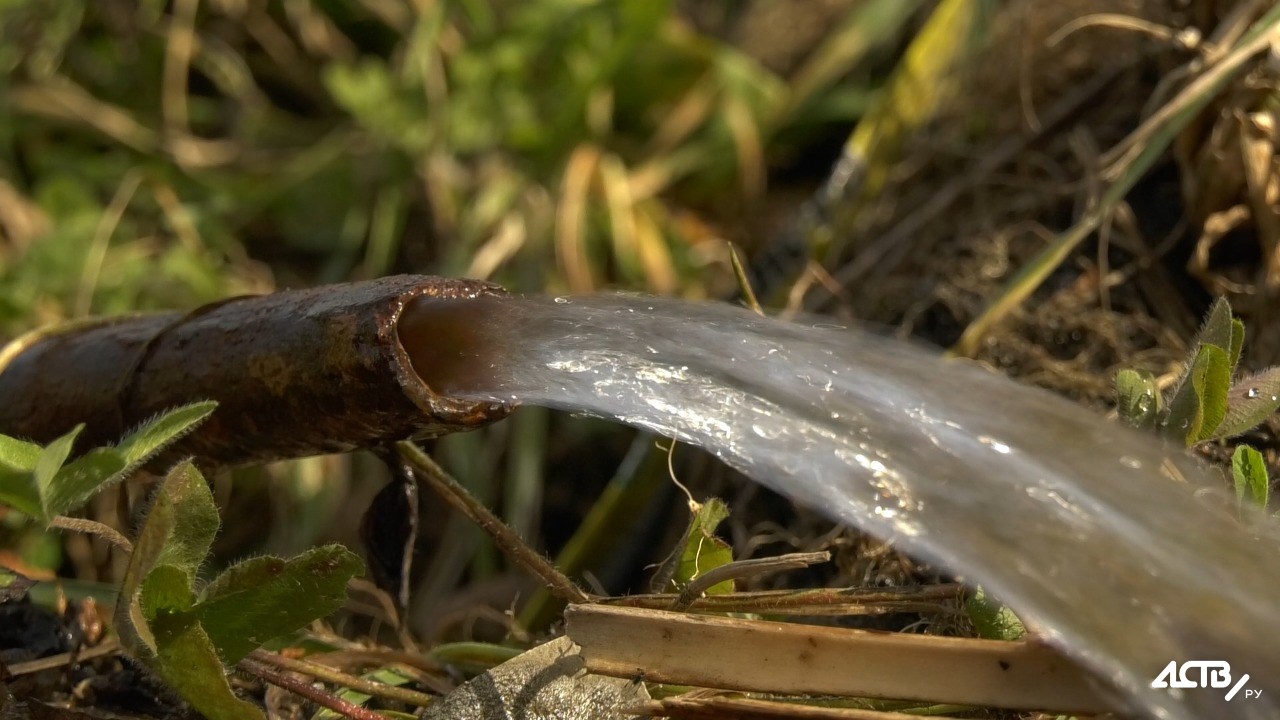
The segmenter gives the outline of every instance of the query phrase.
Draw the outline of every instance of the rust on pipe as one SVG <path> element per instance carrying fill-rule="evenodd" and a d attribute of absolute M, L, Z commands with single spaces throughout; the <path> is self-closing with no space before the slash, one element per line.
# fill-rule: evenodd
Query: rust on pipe
<path fill-rule="evenodd" d="M 220 406 L 205 424 L 175 445 L 160 461 L 192 456 L 206 466 L 230 466 L 357 449 L 409 438 L 422 438 L 475 428 L 506 416 L 511 406 L 449 397 L 433 390 L 431 379 L 419 377 L 401 344 L 397 325 L 407 303 L 465 303 L 479 297 L 504 294 L 500 287 L 483 282 L 422 276 L 395 276 L 369 281 L 229 299 L 187 312 L 174 312 L 79 323 L 22 337 L 0 351 L 0 433 L 45 444 L 82 422 L 86 424 L 76 451 L 115 441 L 133 427 L 164 410 L 197 400 L 216 399 Z M 415 338 L 415 352 L 431 352 L 430 338 Z"/>

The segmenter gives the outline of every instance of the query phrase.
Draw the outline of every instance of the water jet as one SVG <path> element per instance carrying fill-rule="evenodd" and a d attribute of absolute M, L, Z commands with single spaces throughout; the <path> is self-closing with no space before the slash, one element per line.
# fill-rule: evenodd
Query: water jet
<path fill-rule="evenodd" d="M 399 325 L 401 340 L 417 371 L 447 395 L 496 402 L 529 403 L 609 418 L 703 447 L 755 480 L 838 521 L 864 529 L 990 590 L 1017 611 L 1037 637 L 1063 650 L 1123 697 L 1118 705 L 1154 718 L 1275 717 L 1280 707 L 1280 649 L 1259 637 L 1280 625 L 1280 578 L 1275 527 L 1255 532 L 1238 523 L 1217 479 L 1182 452 L 1146 435 L 1117 426 L 1067 400 L 921 348 L 856 330 L 775 321 L 732 306 L 629 296 L 553 297 L 485 297 L 463 304 L 409 303 Z M 1223 659 L 1263 690 L 1262 699 L 1227 704 L 1222 690 L 1196 689 L 1174 694 L 1150 685 L 1168 661 Z M 443 350 L 430 342 L 450 337 Z"/>

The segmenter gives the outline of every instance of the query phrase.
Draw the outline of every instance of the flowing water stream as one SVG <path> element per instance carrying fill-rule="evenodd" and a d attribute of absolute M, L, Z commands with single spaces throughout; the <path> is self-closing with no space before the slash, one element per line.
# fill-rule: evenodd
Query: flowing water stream
<path fill-rule="evenodd" d="M 1245 531 L 1225 494 L 1205 486 L 1224 484 L 1181 454 L 1046 392 L 1020 385 L 968 363 L 944 360 L 915 346 L 848 329 L 768 320 L 732 306 L 626 296 L 578 298 L 481 298 L 467 303 L 414 303 L 400 321 L 401 338 L 420 373 L 447 394 L 535 404 L 614 419 L 701 446 L 764 485 L 982 585 L 1016 610 L 1036 634 L 1066 651 L 1120 692 L 1134 710 L 1159 718 L 1280 718 L 1280 542 L 1274 529 Z M 1224 700 L 1228 689 L 1155 690 L 1150 683 L 1170 660 L 1225 660 L 1262 698 Z"/>

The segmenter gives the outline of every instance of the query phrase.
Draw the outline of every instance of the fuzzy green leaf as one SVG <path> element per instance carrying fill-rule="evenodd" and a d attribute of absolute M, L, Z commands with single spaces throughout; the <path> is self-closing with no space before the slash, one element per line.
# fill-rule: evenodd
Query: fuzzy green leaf
<path fill-rule="evenodd" d="M 1122 421 L 1132 427 L 1146 429 L 1154 427 L 1161 409 L 1161 396 L 1154 376 L 1150 372 L 1127 369 L 1122 369 L 1117 374 L 1115 383 L 1117 398 L 1117 411 Z"/>
<path fill-rule="evenodd" d="M 155 636 L 159 642 L 158 653 L 148 662 L 165 681 L 199 712 L 210 720 L 265 720 L 264 714 L 254 705 L 236 697 L 228 684 L 224 669 L 211 641 L 199 623 L 186 613 L 161 614 L 156 619 Z"/>
<path fill-rule="evenodd" d="M 147 460 L 163 448 L 180 439 L 195 429 L 214 412 L 217 406 L 217 401 L 202 401 L 174 408 L 147 422 L 136 431 L 128 436 L 115 448 L 124 458 L 129 465 L 135 466 Z"/>
<path fill-rule="evenodd" d="M 1233 481 L 1238 502 L 1243 507 L 1246 503 L 1265 509 L 1269 498 L 1269 478 L 1262 454 L 1257 450 L 1247 445 L 1239 445 L 1235 450 L 1232 461 Z"/>
<path fill-rule="evenodd" d="M 1196 346 L 1213 345 L 1228 353 L 1233 347 L 1234 333 L 1234 320 L 1230 306 L 1225 297 L 1220 297 L 1215 300 L 1199 330 L 1196 337 Z"/>
<path fill-rule="evenodd" d="M 1195 409 L 1188 396 L 1193 393 L 1191 380 L 1201 349 L 1207 345 L 1213 345 L 1231 355 L 1235 336 L 1235 327 L 1229 304 L 1225 299 L 1220 297 L 1211 306 L 1194 339 L 1186 367 L 1172 387 L 1168 404 L 1171 415 L 1176 412 L 1179 414 L 1175 422 L 1167 422 L 1166 426 L 1175 437 L 1185 440 L 1186 434 L 1177 431 L 1188 419 L 1187 412 L 1195 413 Z M 1243 343 L 1243 332 L 1239 340 Z"/>
<path fill-rule="evenodd" d="M 173 507 L 174 526 L 158 562 L 174 565 L 186 572 L 189 578 L 194 579 L 199 568 L 209 553 L 220 524 L 218 512 L 208 484 L 202 475 L 191 462 L 185 462 L 173 468 L 166 477 L 164 497 Z"/>
<path fill-rule="evenodd" d="M 233 664 L 267 641 L 298 629 L 337 610 L 345 602 L 347 581 L 364 570 L 359 558 L 342 546 L 331 545 L 313 549 L 288 561 L 272 557 L 258 557 L 237 564 L 226 570 L 206 588 L 195 612 L 224 661 Z"/>
<path fill-rule="evenodd" d="M 1269 369 L 1238 381 L 1228 394 L 1228 409 L 1223 421 L 1212 435 L 1214 439 L 1230 437 L 1243 433 L 1259 425 L 1280 408 L 1280 367 Z"/>
<path fill-rule="evenodd" d="M 144 619 L 154 631 L 164 624 L 166 631 L 172 630 L 177 622 L 187 623 L 196 621 L 190 611 L 195 602 L 195 598 L 190 579 L 182 568 L 173 565 L 161 564 L 153 568 L 142 583 L 138 597 Z M 158 645 L 163 643 L 164 635 L 156 634 L 156 640 Z M 178 620 L 179 616 L 187 616 L 187 620 Z"/>
<path fill-rule="evenodd" d="M 1231 326 L 1231 335 L 1229 351 L 1229 359 L 1233 378 L 1238 367 L 1242 355 L 1243 345 L 1245 337 L 1245 327 L 1242 321 L 1237 318 L 1233 318 Z"/>
<path fill-rule="evenodd" d="M 72 450 L 77 437 L 84 427 L 81 423 L 64 435 L 53 441 L 42 450 L 32 475 L 35 487 L 40 499 L 42 520 L 47 523 L 55 516 L 63 513 L 67 510 L 58 502 L 58 485 L 57 478 Z"/>
<path fill-rule="evenodd" d="M 1230 387 L 1230 369 L 1228 365 L 1227 351 L 1217 345 L 1203 344 L 1199 349 L 1182 385 L 1169 404 L 1169 414 L 1166 420 L 1166 431 L 1189 446 L 1210 438 L 1226 416 L 1227 408 L 1227 397 Z"/>
<path fill-rule="evenodd" d="M 136 655 L 145 657 L 158 651 L 155 639 L 152 635 L 141 600 L 141 590 L 154 569 L 163 563 L 184 572 L 189 587 L 200 564 L 207 555 L 217 528 L 217 514 L 208 486 L 198 471 L 189 463 L 183 463 L 173 469 L 157 489 L 152 506 L 143 523 L 121 585 L 120 596 L 116 606 L 116 626 L 126 648 Z"/>
<path fill-rule="evenodd" d="M 981 637 L 987 639 L 1011 641 L 1021 640 L 1026 634 L 1025 626 L 1012 610 L 990 597 L 982 587 L 978 587 L 965 603 L 966 612 Z"/>
<path fill-rule="evenodd" d="M 712 498 L 700 506 L 693 518 L 685 535 L 680 557 L 668 591 L 678 591 L 687 585 L 690 581 L 712 569 L 733 562 L 732 550 L 726 543 L 715 535 L 715 530 L 730 513 L 723 500 Z M 712 586 L 706 594 L 724 594 L 733 592 L 735 588 L 733 581 L 725 581 Z"/>
<path fill-rule="evenodd" d="M 43 509 L 34 479 L 34 473 L 43 451 L 42 446 L 0 434 L 0 502 L 34 518 L 43 518 Z"/>
<path fill-rule="evenodd" d="M 62 469 L 55 478 L 52 496 L 46 499 L 46 506 L 56 508 L 55 514 L 62 514 L 81 505 L 105 486 L 123 479 L 152 457 L 165 446 L 174 442 L 193 430 L 214 411 L 217 402 L 205 401 L 175 408 L 146 423 L 116 446 L 91 450 Z"/>
<path fill-rule="evenodd" d="M 39 496 L 31 471 L 21 471 L 0 467 L 0 503 L 9 506 L 17 511 L 34 518 L 43 518 L 43 513 Z"/>
<path fill-rule="evenodd" d="M 33 472 L 42 450 L 39 445 L 14 438 L 4 435 L 0 435 L 0 469 L 24 472 Z"/>

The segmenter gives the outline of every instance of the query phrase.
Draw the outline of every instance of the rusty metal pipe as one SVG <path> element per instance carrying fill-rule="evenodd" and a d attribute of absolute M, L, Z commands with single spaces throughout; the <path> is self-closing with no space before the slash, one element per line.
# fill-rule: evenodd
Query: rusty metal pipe
<path fill-rule="evenodd" d="M 419 378 L 401 343 L 397 327 L 403 309 L 410 301 L 452 303 L 503 293 L 496 285 L 474 281 L 421 276 L 395 276 L 376 280 L 230 299 L 190 311 L 101 320 L 31 333 L 0 351 L 0 433 L 46 443 L 82 422 L 87 425 L 76 451 L 117 440 L 132 427 L 171 407 L 204 399 L 218 400 L 219 408 L 207 422 L 172 448 L 160 462 L 190 455 L 206 466 L 228 466 L 334 452 L 475 428 L 506 416 L 509 406 L 451 398 L 433 390 L 430 378 Z M 415 353 L 431 352 L 431 339 L 415 338 Z"/>

